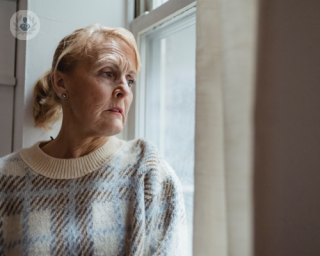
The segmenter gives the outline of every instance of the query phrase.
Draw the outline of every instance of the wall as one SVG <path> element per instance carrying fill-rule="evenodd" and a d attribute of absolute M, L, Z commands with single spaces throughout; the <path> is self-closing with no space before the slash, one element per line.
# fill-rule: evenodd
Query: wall
<path fill-rule="evenodd" d="M 12 14 L 16 11 L 16 2 L 12 1 L 0 1 L 0 61 L 0 118 L 1 122 L 0 129 L 0 157 L 10 153 L 12 150 L 12 141 L 13 119 L 14 93 L 16 80 L 15 75 L 15 52 L 16 42 L 15 38 L 11 34 L 9 25 Z"/>
<path fill-rule="evenodd" d="M 51 136 L 56 137 L 59 131 L 61 125 L 61 121 L 56 123 L 52 132 L 47 132 L 43 129 L 35 128 L 32 113 L 32 91 L 35 82 L 45 71 L 51 67 L 52 60 L 55 49 L 61 39 L 75 30 L 75 29 L 82 28 L 94 23 L 99 23 L 111 27 L 126 27 L 126 15 L 127 9 L 125 4 L 125 0 L 105 0 L 85 1 L 67 0 L 69 1 L 58 0 L 54 1 L 32 0 L 28 0 L 28 8 L 39 16 L 41 24 L 40 33 L 34 38 L 27 41 L 26 48 L 26 60 L 24 102 L 23 106 L 24 116 L 22 134 L 15 134 L 16 137 L 14 150 L 19 150 L 20 147 L 29 147 L 39 140 L 49 140 Z M 15 111 L 22 111 L 18 109 Z"/>
<path fill-rule="evenodd" d="M 260 11 L 258 65 L 255 123 L 256 140 L 255 145 L 255 179 L 254 183 L 255 197 L 255 255 L 262 256 L 320 256 L 320 198 L 320 127 L 320 53 L 319 49 L 320 37 L 320 21 L 319 17 L 320 1 L 316 0 L 303 1 L 299 0 L 260 0 Z"/>

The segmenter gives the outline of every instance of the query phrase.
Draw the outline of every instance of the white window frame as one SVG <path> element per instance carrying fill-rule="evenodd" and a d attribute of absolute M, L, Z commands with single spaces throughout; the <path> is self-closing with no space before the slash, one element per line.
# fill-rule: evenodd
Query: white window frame
<path fill-rule="evenodd" d="M 156 28 L 164 23 L 175 22 L 177 16 L 181 16 L 185 12 L 192 8 L 196 7 L 196 1 L 192 0 L 170 0 L 147 14 L 142 14 L 131 22 L 130 19 L 134 10 L 128 10 L 128 20 L 130 23 L 128 27 L 135 37 L 137 42 L 138 49 L 140 54 L 142 65 L 146 60 L 145 52 L 146 54 L 145 44 L 143 43 L 142 36 L 149 31 Z M 145 77 L 146 75 L 144 66 L 142 67 L 137 79 L 136 85 L 133 88 L 134 98 L 129 112 L 124 130 L 124 136 L 125 140 L 131 140 L 139 138 L 144 138 L 145 132 Z M 132 3 L 130 6 L 134 6 Z"/>

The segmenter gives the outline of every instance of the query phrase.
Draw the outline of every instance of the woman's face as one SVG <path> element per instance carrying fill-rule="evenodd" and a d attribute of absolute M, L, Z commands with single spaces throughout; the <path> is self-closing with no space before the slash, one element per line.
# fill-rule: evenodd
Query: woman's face
<path fill-rule="evenodd" d="M 86 59 L 78 62 L 73 73 L 67 76 L 67 84 L 66 88 L 68 95 L 68 99 L 62 100 L 64 105 L 63 107 L 64 121 L 72 123 L 73 128 L 78 129 L 81 127 L 81 131 L 86 134 L 111 136 L 121 132 L 125 124 L 126 120 L 133 98 L 132 87 L 136 80 L 135 57 L 133 52 L 125 42 L 117 38 L 110 38 L 104 45 L 102 50 L 95 57 Z M 114 112 L 108 110 L 115 107 L 122 107 L 122 113 Z"/>

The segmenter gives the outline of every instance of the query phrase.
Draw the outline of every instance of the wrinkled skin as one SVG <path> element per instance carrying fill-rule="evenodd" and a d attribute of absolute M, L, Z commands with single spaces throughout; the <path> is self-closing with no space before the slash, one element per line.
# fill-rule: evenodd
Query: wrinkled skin
<path fill-rule="evenodd" d="M 116 38 L 110 38 L 100 46 L 100 51 L 93 57 L 88 57 L 78 62 L 72 74 L 67 74 L 57 71 L 52 78 L 52 84 L 55 91 L 62 101 L 63 116 L 62 127 L 57 137 L 48 143 L 40 145 L 41 149 L 47 154 L 56 158 L 75 158 L 88 154 L 103 145 L 108 141 L 109 137 L 120 133 L 124 127 L 129 110 L 133 99 L 132 86 L 136 79 L 135 57 L 133 52 L 123 40 Z M 117 105 L 123 109 L 122 115 L 118 115 L 106 110 Z M 68 99 L 64 99 L 59 95 L 64 93 L 68 95 Z"/>

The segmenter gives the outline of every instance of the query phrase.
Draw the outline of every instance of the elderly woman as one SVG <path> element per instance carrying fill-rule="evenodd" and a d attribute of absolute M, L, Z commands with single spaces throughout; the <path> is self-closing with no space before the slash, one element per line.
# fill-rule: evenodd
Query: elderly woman
<path fill-rule="evenodd" d="M 134 37 L 130 32 L 122 28 L 111 28 L 96 24 L 80 29 L 62 39 L 55 52 L 51 68 L 34 86 L 34 113 L 35 125 L 47 129 L 63 115 L 61 131 L 54 140 L 38 141 L 32 146 L 10 154 L 0 159 L 0 255 L 106 255 L 110 256 L 137 255 L 186 255 L 187 226 L 181 183 L 172 168 L 160 157 L 156 148 L 149 142 L 143 139 L 125 141 L 114 137 L 123 130 L 133 97 L 132 89 L 140 68 L 139 55 Z"/>

